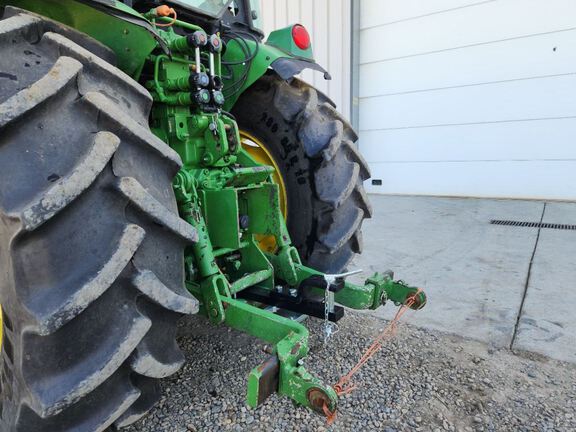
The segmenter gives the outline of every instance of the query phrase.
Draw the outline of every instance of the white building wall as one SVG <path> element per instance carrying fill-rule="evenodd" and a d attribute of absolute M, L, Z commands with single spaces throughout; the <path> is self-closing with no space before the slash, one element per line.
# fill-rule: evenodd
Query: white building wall
<path fill-rule="evenodd" d="M 346 117 L 350 119 L 351 65 L 351 0 L 260 0 L 262 17 L 264 22 L 264 30 L 267 36 L 272 30 L 282 28 L 292 24 L 300 23 L 306 27 L 311 35 L 314 53 L 317 62 L 330 72 L 333 80 L 329 81 L 324 80 L 322 73 L 309 70 L 303 71 L 301 78 L 326 94 L 337 104 L 338 108 Z"/>
<path fill-rule="evenodd" d="M 371 165 L 373 179 L 382 180 L 382 186 L 369 186 L 369 191 L 379 193 L 572 199 L 576 197 L 576 0 L 360 0 L 361 16 L 360 47 L 360 148 Z"/>

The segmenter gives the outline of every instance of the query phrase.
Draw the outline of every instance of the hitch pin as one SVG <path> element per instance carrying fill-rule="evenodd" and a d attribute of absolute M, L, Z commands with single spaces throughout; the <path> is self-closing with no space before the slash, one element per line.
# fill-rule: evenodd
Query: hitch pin
<path fill-rule="evenodd" d="M 363 271 L 362 269 L 359 269 L 355 270 L 339 274 L 324 274 L 323 276 L 327 283 L 331 284 L 337 280 L 338 279 L 344 279 L 350 276 L 362 273 Z"/>
<path fill-rule="evenodd" d="M 339 274 L 324 274 L 323 277 L 327 284 L 326 291 L 327 292 L 326 297 L 328 305 L 327 304 L 329 312 L 334 312 L 334 293 L 329 290 L 330 286 L 338 279 L 344 279 L 350 276 L 352 276 L 363 272 L 362 268 L 355 270 Z"/>

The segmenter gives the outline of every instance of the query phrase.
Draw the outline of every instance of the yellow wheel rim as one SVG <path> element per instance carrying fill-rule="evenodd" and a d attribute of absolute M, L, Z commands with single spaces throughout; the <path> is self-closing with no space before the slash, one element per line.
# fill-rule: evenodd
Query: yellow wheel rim
<path fill-rule="evenodd" d="M 280 208 L 285 219 L 286 219 L 288 209 L 287 192 L 286 186 L 278 165 L 271 153 L 259 139 L 249 133 L 244 131 L 240 131 L 241 141 L 243 149 L 257 162 L 263 165 L 272 166 L 275 171 L 273 176 L 273 180 L 279 187 Z M 274 253 L 277 249 L 276 239 L 272 236 L 257 235 L 256 238 L 258 240 L 260 249 L 264 251 Z"/>

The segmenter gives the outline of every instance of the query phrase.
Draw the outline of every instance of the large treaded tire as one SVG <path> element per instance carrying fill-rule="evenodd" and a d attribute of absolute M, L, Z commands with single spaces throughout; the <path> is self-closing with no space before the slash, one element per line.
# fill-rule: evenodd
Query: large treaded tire
<path fill-rule="evenodd" d="M 236 105 L 233 112 L 237 118 L 240 128 L 260 140 L 270 152 L 280 169 L 282 177 L 286 185 L 288 205 L 287 224 L 293 242 L 305 263 L 312 267 L 327 273 L 337 273 L 343 270 L 353 257 L 362 250 L 361 226 L 364 219 L 371 217 L 371 209 L 362 182 L 370 177 L 368 167 L 354 144 L 358 137 L 350 125 L 336 110 L 333 104 L 323 95 L 307 84 L 297 79 L 287 83 L 271 72 L 262 78 L 244 93 Z"/>
<path fill-rule="evenodd" d="M 30 432 L 90 432 L 129 425 L 147 412 L 159 397 L 158 379 L 177 372 L 184 360 L 175 340 L 177 318 L 197 311 L 197 303 L 184 288 L 183 250 L 195 240 L 195 230 L 179 218 L 170 181 L 182 165 L 179 156 L 151 133 L 147 123 L 152 100 L 143 88 L 109 63 L 114 57 L 110 51 L 90 38 L 46 19 L 7 7 L 0 25 L 0 300 L 4 313 L 4 336 L 1 359 L 0 430 Z"/>

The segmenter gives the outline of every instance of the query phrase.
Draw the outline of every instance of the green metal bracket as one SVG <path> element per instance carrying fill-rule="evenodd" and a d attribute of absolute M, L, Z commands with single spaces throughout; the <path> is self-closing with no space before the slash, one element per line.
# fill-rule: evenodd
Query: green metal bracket
<path fill-rule="evenodd" d="M 427 302 L 426 294 L 420 289 L 415 287 L 411 287 L 402 281 L 394 281 L 392 272 L 381 274 L 377 273 L 366 281 L 366 285 L 373 286 L 375 291 L 374 302 L 371 309 L 375 309 L 385 304 L 388 299 L 398 305 L 405 304 L 411 296 L 415 296 L 414 301 L 411 306 L 411 309 L 418 310 L 423 308 Z"/>
<path fill-rule="evenodd" d="M 312 61 L 314 59 L 312 47 L 310 45 L 307 49 L 302 49 L 297 46 L 295 42 L 292 34 L 294 26 L 290 25 L 290 26 L 271 32 L 266 43 L 271 46 L 278 48 L 287 53 L 295 57 L 305 58 Z"/>
<path fill-rule="evenodd" d="M 376 273 L 372 277 L 368 278 L 363 286 L 358 285 L 346 282 L 344 289 L 335 294 L 335 301 L 338 303 L 353 309 L 376 309 L 383 305 L 389 300 L 393 301 L 396 305 L 404 304 L 410 296 L 418 293 L 418 288 L 409 286 L 401 281 L 393 281 L 393 272 L 386 272 L 382 274 Z M 413 309 L 421 309 L 426 304 L 426 295 L 421 291 L 411 307 Z"/>
<path fill-rule="evenodd" d="M 220 274 L 216 274 L 203 279 L 200 284 L 200 291 L 202 295 L 202 303 L 205 308 L 205 312 L 212 323 L 213 324 L 221 324 L 225 319 L 224 306 L 221 301 L 221 296 L 228 294 L 230 295 L 229 284 L 226 278 Z"/>
<path fill-rule="evenodd" d="M 274 267 L 276 275 L 280 279 L 285 281 L 292 286 L 297 286 L 303 279 L 299 273 L 298 268 L 301 264 L 299 255 L 296 249 L 292 246 L 284 246 L 274 255 L 268 255 L 270 261 Z"/>
<path fill-rule="evenodd" d="M 359 285 L 345 281 L 343 289 L 335 293 L 334 298 L 335 302 L 344 306 L 357 310 L 376 309 L 384 305 L 389 300 L 393 302 L 397 305 L 404 304 L 412 296 L 417 294 L 414 302 L 411 306 L 412 309 L 417 310 L 423 308 L 427 302 L 426 294 L 417 288 L 409 286 L 402 281 L 394 281 L 394 274 L 390 271 L 382 273 L 376 273 L 371 277 L 366 280 L 364 285 Z M 323 274 L 315 270 L 299 264 L 295 265 L 298 283 L 312 276 L 324 276 Z M 324 293 L 325 288 L 323 285 L 315 290 L 316 294 L 320 295 Z"/>
<path fill-rule="evenodd" d="M 337 407 L 337 395 L 333 389 L 309 373 L 302 365 L 302 359 L 308 354 L 308 330 L 302 325 L 295 321 L 285 318 L 238 300 L 227 298 L 220 298 L 225 305 L 226 317 L 226 324 L 234 328 L 248 333 L 273 345 L 271 352 L 273 357 L 251 371 L 248 380 L 248 390 L 247 399 L 249 406 L 255 408 L 261 403 L 272 393 L 276 391 L 280 394 L 289 397 L 298 403 L 322 413 L 324 404 L 333 412 Z"/>

